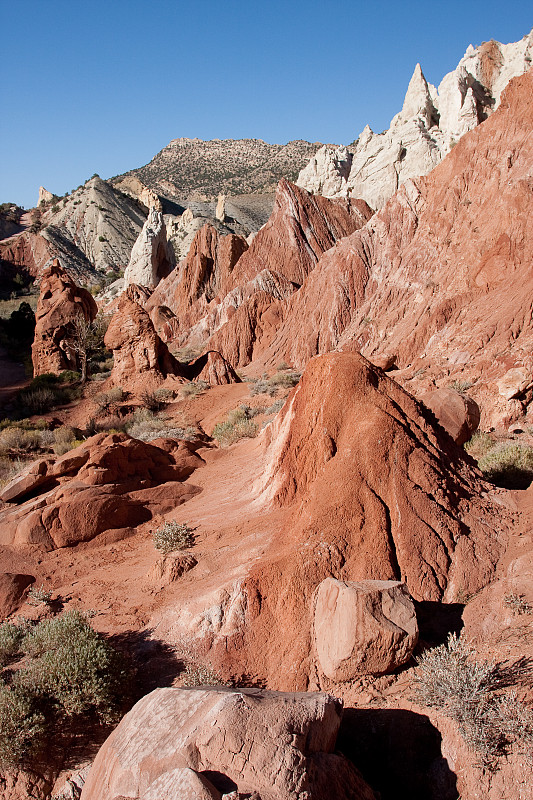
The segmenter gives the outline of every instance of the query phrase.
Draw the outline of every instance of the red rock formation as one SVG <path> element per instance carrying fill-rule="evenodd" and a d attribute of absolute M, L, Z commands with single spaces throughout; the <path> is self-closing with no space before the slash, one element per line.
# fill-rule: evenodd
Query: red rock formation
<path fill-rule="evenodd" d="M 22 605 L 27 588 L 36 580 L 32 575 L 5 573 L 0 573 L 0 621 L 2 621 Z"/>
<path fill-rule="evenodd" d="M 196 487 L 182 484 L 202 462 L 190 443 L 164 439 L 147 444 L 123 434 L 98 434 L 58 459 L 43 459 L 30 465 L 2 490 L 0 499 L 9 505 L 0 512 L 1 544 L 19 547 L 30 544 L 48 550 L 69 546 L 93 539 L 106 531 L 113 530 L 118 538 L 126 536 L 135 526 L 147 521 L 155 514 L 166 513 L 198 492 Z"/>
<path fill-rule="evenodd" d="M 78 370 L 78 356 L 76 344 L 75 321 L 80 318 L 91 323 L 97 313 L 97 306 L 91 294 L 86 290 L 77 286 L 65 270 L 60 267 L 59 261 L 55 260 L 52 265 L 43 272 L 36 314 L 36 325 L 34 342 L 32 348 L 32 356 L 34 375 L 49 373 L 58 373 L 67 369 Z"/>
<path fill-rule="evenodd" d="M 152 383 L 160 382 L 169 375 L 183 376 L 181 365 L 170 352 L 167 346 L 158 336 L 148 313 L 133 299 L 136 295 L 136 288 L 133 284 L 120 297 L 117 309 L 112 318 L 105 336 L 105 345 L 113 351 L 114 361 L 112 380 L 115 385 L 124 387 L 133 385 L 143 380 Z"/>
<path fill-rule="evenodd" d="M 533 238 L 529 221 L 533 212 L 531 185 L 533 106 L 533 71 L 510 82 L 500 107 L 487 121 L 463 137 L 447 158 L 427 177 L 408 182 L 363 229 L 347 237 L 323 255 L 300 291 L 291 298 L 280 330 L 269 353 L 272 361 L 281 356 L 301 367 L 311 356 L 337 348 L 359 349 L 371 359 L 385 351 L 396 353 L 400 369 L 421 358 L 416 368 L 425 367 L 428 375 L 468 377 L 478 381 L 471 391 L 482 407 L 485 398 L 495 395 L 494 384 L 510 367 L 523 368 L 531 376 L 533 343 L 531 316 Z"/>
<path fill-rule="evenodd" d="M 333 753 L 342 713 L 342 702 L 324 694 L 283 694 L 254 689 L 185 689 L 165 688 L 158 689 L 145 697 L 127 714 L 99 751 L 82 792 L 81 800 L 114 800 L 119 797 L 196 798 L 200 800 L 220 800 L 222 792 L 234 791 L 236 796 L 253 797 L 255 793 L 264 800 L 330 800 L 373 800 L 374 794 L 348 760 Z"/>

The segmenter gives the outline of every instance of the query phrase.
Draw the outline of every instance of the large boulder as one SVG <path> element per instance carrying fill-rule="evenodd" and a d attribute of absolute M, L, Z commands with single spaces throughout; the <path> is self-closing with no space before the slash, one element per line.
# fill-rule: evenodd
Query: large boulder
<path fill-rule="evenodd" d="M 97 313 L 97 305 L 90 293 L 77 285 L 56 259 L 43 273 L 36 313 L 36 323 L 35 336 L 32 348 L 32 356 L 34 375 L 49 373 L 57 373 L 69 369 L 78 370 L 78 353 L 76 339 L 76 330 L 77 320 L 81 320 L 85 323 L 92 322 Z"/>
<path fill-rule="evenodd" d="M 162 798 L 191 798 L 219 799 L 221 794 L 233 791 L 247 795 L 257 791 L 262 800 L 370 800 L 375 796 L 355 768 L 343 757 L 333 753 L 342 713 L 342 703 L 325 694 L 287 694 L 251 689 L 212 689 L 158 689 L 140 700 L 124 718 L 99 751 L 83 789 L 82 800 L 113 800 L 120 796 L 150 800 Z"/>
<path fill-rule="evenodd" d="M 314 616 L 314 645 L 317 653 L 319 666 L 327 677 L 336 681 L 346 681 L 363 674 L 381 674 L 389 672 L 406 663 L 410 658 L 418 639 L 418 628 L 414 604 L 404 584 L 397 581 L 370 581 L 348 582 L 327 578 L 318 587 Z"/>
<path fill-rule="evenodd" d="M 33 576 L 24 574 L 0 573 L 0 622 L 20 607 L 24 601 L 26 590 L 35 580 Z"/>
<path fill-rule="evenodd" d="M 480 418 L 480 410 L 478 404 L 470 397 L 451 388 L 440 388 L 424 394 L 419 398 L 435 415 L 438 421 L 452 437 L 457 444 L 461 445 L 470 439 L 479 426 Z"/>

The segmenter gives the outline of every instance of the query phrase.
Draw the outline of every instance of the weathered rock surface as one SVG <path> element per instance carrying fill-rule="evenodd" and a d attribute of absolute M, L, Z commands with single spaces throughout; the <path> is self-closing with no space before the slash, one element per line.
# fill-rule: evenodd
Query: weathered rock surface
<path fill-rule="evenodd" d="M 166 513 L 198 492 L 196 486 L 182 484 L 203 462 L 190 443 L 171 440 L 156 440 L 155 444 L 142 442 L 123 434 L 103 434 L 97 435 L 57 459 L 48 458 L 35 462 L 20 473 L 1 491 L 0 500 L 10 504 L 0 511 L 1 544 L 18 547 L 32 544 L 47 551 L 93 539 L 106 531 L 123 532 L 124 537 L 137 525 L 147 521 L 155 514 Z"/>
<path fill-rule="evenodd" d="M 334 797 L 339 799 L 370 800 L 375 796 L 357 771 L 347 760 L 333 753 L 342 712 L 341 702 L 325 694 L 285 694 L 252 689 L 158 689 L 145 697 L 127 714 L 99 751 L 82 792 L 82 800 L 113 800 L 119 796 L 142 798 L 220 798 L 221 792 L 258 793 L 262 800 L 324 800 Z"/>
<path fill-rule="evenodd" d="M 12 613 L 17 610 L 24 601 L 26 590 L 36 579 L 30 575 L 7 573 L 0 573 L 0 621 L 2 621 Z"/>
<path fill-rule="evenodd" d="M 405 585 L 397 581 L 374 581 L 344 582 L 328 577 L 318 587 L 314 616 L 314 643 L 320 668 L 328 678 L 337 681 L 348 681 L 361 674 L 381 674 L 389 672 L 409 661 L 418 639 L 418 627 L 414 605 Z"/>
<path fill-rule="evenodd" d="M 170 375 L 182 375 L 180 364 L 157 334 L 149 315 L 133 298 L 137 290 L 131 285 L 126 292 L 120 297 L 117 309 L 110 322 L 105 338 L 105 345 L 113 351 L 114 363 L 111 377 L 114 384 L 123 387 L 135 384 L 141 379 L 153 383 L 160 382 Z"/>
<path fill-rule="evenodd" d="M 509 83 L 498 110 L 480 126 L 463 137 L 444 161 L 427 177 L 408 182 L 362 229 L 346 237 L 323 255 L 301 289 L 288 301 L 283 321 L 271 347 L 264 352 L 268 363 L 277 363 L 281 357 L 298 367 L 318 352 L 349 348 L 359 350 L 371 360 L 384 352 L 397 353 L 398 379 L 419 381 L 423 370 L 423 380 L 449 384 L 455 379 L 472 383 L 469 393 L 482 410 L 482 426 L 489 426 L 495 410 L 505 415 L 503 406 L 499 409 L 497 381 L 513 368 L 532 373 L 533 332 L 529 299 L 532 291 L 530 265 L 533 254 L 533 238 L 528 220 L 533 212 L 533 197 L 530 190 L 533 143 L 529 134 L 533 121 L 533 75 L 531 71 Z"/>
<path fill-rule="evenodd" d="M 40 206 L 51 202 L 56 199 L 56 195 L 55 195 L 47 190 L 42 186 L 39 187 L 38 201 L 37 205 Z"/>
<path fill-rule="evenodd" d="M 438 421 L 452 437 L 457 444 L 461 445 L 468 441 L 479 426 L 480 416 L 480 409 L 476 402 L 466 395 L 450 388 L 442 388 L 424 394 L 419 398 L 435 415 Z"/>
<path fill-rule="evenodd" d="M 160 279 L 168 275 L 174 266 L 174 252 L 167 241 L 166 230 L 162 213 L 154 208 L 151 208 L 147 219 L 132 249 L 130 259 L 124 274 L 124 288 L 126 289 L 132 284 L 153 288 L 159 283 Z"/>
<path fill-rule="evenodd" d="M 76 337 L 75 325 L 78 318 L 90 323 L 97 315 L 97 305 L 89 292 L 75 284 L 66 271 L 60 267 L 59 263 L 56 259 L 51 266 L 44 271 L 41 283 L 39 299 L 36 312 L 36 323 L 35 336 L 32 348 L 32 356 L 34 375 L 49 373 L 58 373 L 67 369 L 78 370 L 78 356 L 75 343 Z"/>
<path fill-rule="evenodd" d="M 476 48 L 470 45 L 456 69 L 445 76 L 437 89 L 426 81 L 418 63 L 409 84 L 401 112 L 394 117 L 388 130 L 375 135 L 368 125 L 349 149 L 323 146 L 298 176 L 297 185 L 329 197 L 340 196 L 354 196 L 366 200 L 373 209 L 381 208 L 403 183 L 412 178 L 427 174 L 437 165 L 463 135 L 488 117 L 499 105 L 501 93 L 511 78 L 521 75 L 530 68 L 533 51 L 533 32 L 518 42 L 505 45 L 494 41 L 487 42 Z"/>

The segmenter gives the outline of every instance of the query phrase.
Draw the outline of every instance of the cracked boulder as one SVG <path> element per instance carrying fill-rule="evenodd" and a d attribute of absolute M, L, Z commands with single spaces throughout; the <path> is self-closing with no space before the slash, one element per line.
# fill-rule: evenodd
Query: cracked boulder
<path fill-rule="evenodd" d="M 164 798 L 219 800 L 223 794 L 251 795 L 268 800 L 374 800 L 374 794 L 350 762 L 334 752 L 342 714 L 342 703 L 327 694 L 319 693 L 292 694 L 251 689 L 229 689 L 225 688 L 189 689 L 160 688 L 141 699 L 125 717 L 100 749 L 83 789 L 81 800 L 112 800 L 119 797 L 153 800 Z"/>

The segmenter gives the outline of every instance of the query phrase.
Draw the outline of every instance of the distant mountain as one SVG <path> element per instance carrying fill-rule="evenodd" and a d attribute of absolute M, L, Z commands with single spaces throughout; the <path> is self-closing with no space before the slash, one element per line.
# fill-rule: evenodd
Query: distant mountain
<path fill-rule="evenodd" d="M 208 141 L 197 139 L 178 138 L 172 141 L 145 166 L 128 172 L 111 179 L 112 184 L 119 186 L 124 179 L 134 176 L 157 194 L 187 205 L 191 202 L 213 200 L 220 193 L 235 195 L 255 193 L 273 193 L 280 178 L 295 180 L 299 172 L 322 145 L 299 140 L 290 142 L 286 145 L 270 144 L 258 139 L 223 140 L 219 139 Z"/>

